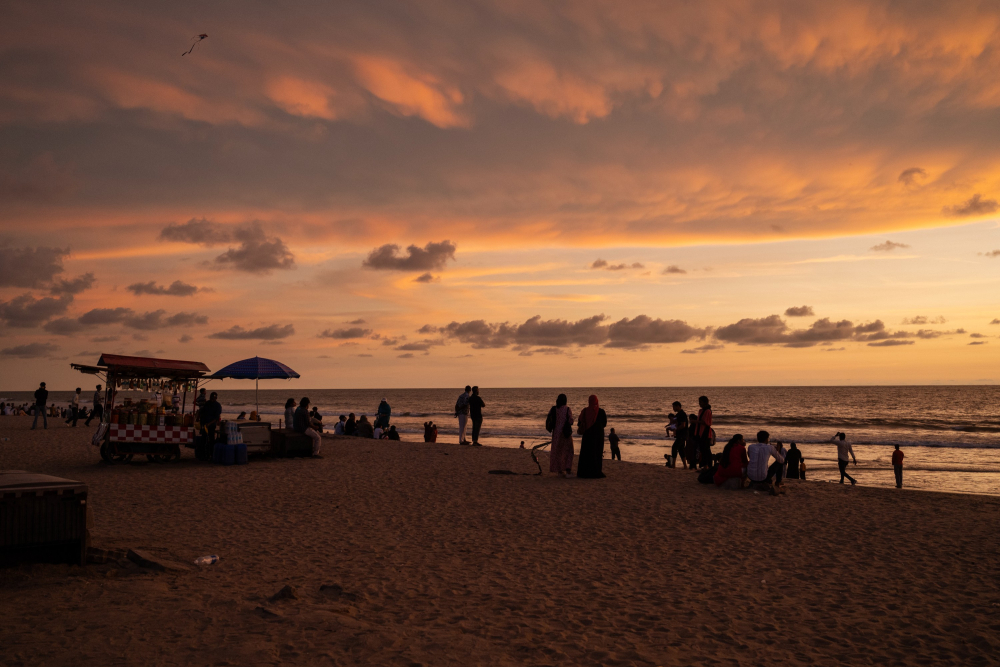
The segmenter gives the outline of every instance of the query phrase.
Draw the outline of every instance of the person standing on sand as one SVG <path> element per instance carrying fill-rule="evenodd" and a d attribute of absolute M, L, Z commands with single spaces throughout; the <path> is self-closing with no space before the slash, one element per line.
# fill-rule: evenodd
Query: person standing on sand
<path fill-rule="evenodd" d="M 46 403 L 48 397 L 48 393 L 45 382 L 41 382 L 39 388 L 34 392 L 35 404 L 35 413 L 33 423 L 31 429 L 33 430 L 36 428 L 39 415 L 41 415 L 43 420 L 43 427 L 47 429 Z"/>
<path fill-rule="evenodd" d="M 463 393 L 458 398 L 455 405 L 455 415 L 458 419 L 459 431 L 459 445 L 465 445 L 470 444 L 466 440 L 466 432 L 470 411 L 470 406 L 469 401 L 472 388 L 467 385 Z"/>
<path fill-rule="evenodd" d="M 72 427 L 76 427 L 79 416 L 82 389 L 78 387 L 75 389 L 75 393 L 71 400 L 69 411 L 69 413 L 64 423 L 68 423 L 72 422 Z"/>
<path fill-rule="evenodd" d="M 698 415 L 691 412 L 688 416 L 688 426 L 684 449 L 686 459 L 688 462 L 688 467 L 693 470 L 697 468 L 698 450 L 698 446 L 696 433 L 698 425 Z"/>
<path fill-rule="evenodd" d="M 786 463 L 786 470 L 785 479 L 800 479 L 800 467 L 804 459 L 801 452 L 797 447 L 796 443 L 792 442 L 785 457 Z"/>
<path fill-rule="evenodd" d="M 712 466 L 712 460 L 711 441 L 713 416 L 711 406 L 706 395 L 699 397 L 699 405 L 698 422 L 695 433 L 700 461 L 699 467 L 704 469 Z"/>
<path fill-rule="evenodd" d="M 846 434 L 840 431 L 830 440 L 837 445 L 838 453 L 838 464 L 841 477 L 839 482 L 843 485 L 845 477 L 850 481 L 852 486 L 856 484 L 856 479 L 847 474 L 848 456 L 853 457 L 854 465 L 857 466 L 857 461 L 851 445 L 846 439 Z"/>
<path fill-rule="evenodd" d="M 892 462 L 896 484 L 896 488 L 902 488 L 903 484 L 902 480 L 903 478 L 903 472 L 902 467 L 904 454 L 900 449 L 898 444 L 896 444 L 895 449 L 892 455 Z"/>
<path fill-rule="evenodd" d="M 469 399 L 469 403 L 470 415 L 472 423 L 472 446 L 480 446 L 479 437 L 483 420 L 482 408 L 485 407 L 485 403 L 479 394 L 479 386 L 472 386 L 472 395 Z"/>
<path fill-rule="evenodd" d="M 93 404 L 92 410 L 85 422 L 85 426 L 89 426 L 92 419 L 97 418 L 99 424 L 103 418 L 103 411 L 101 385 L 96 385 L 96 389 L 92 400 Z"/>
<path fill-rule="evenodd" d="M 678 401 L 674 401 L 671 407 L 675 410 L 674 421 L 674 427 L 675 439 L 671 451 L 672 462 L 671 467 L 675 467 L 679 457 L 683 468 L 687 468 L 685 447 L 689 434 L 689 428 L 688 415 L 682 408 L 682 404 Z"/>
<path fill-rule="evenodd" d="M 377 414 L 375 424 L 376 427 L 381 427 L 383 431 L 387 430 L 389 425 L 391 414 L 391 408 L 387 401 L 387 399 L 383 397 L 377 409 Z"/>
<path fill-rule="evenodd" d="M 546 430 L 552 433 L 552 440 L 550 454 L 550 472 L 555 473 L 564 478 L 571 473 L 574 454 L 572 435 L 573 414 L 567 403 L 567 398 L 565 394 L 559 394 L 555 405 L 550 410 L 546 419 Z"/>
<path fill-rule="evenodd" d="M 610 445 L 611 459 L 621 461 L 621 453 L 619 447 L 620 438 L 616 433 L 614 428 L 611 428 L 608 436 L 608 440 Z"/>
<path fill-rule="evenodd" d="M 597 479 L 606 477 L 602 469 L 605 437 L 604 430 L 607 424 L 607 419 L 605 411 L 599 407 L 597 395 L 591 395 L 588 401 L 589 405 L 581 413 L 578 419 L 578 433 L 582 436 L 580 450 L 577 473 L 577 478 L 588 478 Z"/>
<path fill-rule="evenodd" d="M 193 402 L 196 413 L 200 412 L 201 408 L 204 406 L 207 401 L 206 392 L 206 388 L 201 388 L 198 395 Z M 290 420 L 288 423 L 289 427 L 291 423 Z"/>

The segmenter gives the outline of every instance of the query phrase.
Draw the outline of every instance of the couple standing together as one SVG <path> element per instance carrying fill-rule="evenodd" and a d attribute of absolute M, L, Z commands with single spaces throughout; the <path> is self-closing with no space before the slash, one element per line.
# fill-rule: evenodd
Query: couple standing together
<path fill-rule="evenodd" d="M 467 445 L 480 446 L 479 439 L 483 418 L 482 409 L 486 406 L 479 394 L 479 387 L 467 386 L 463 393 L 458 397 L 455 407 L 455 415 L 458 419 L 460 445 Z M 471 416 L 472 424 L 472 443 L 466 440 L 467 425 Z"/>
<path fill-rule="evenodd" d="M 604 430 L 607 424 L 606 412 L 600 408 L 597 395 L 590 395 L 588 407 L 583 410 L 576 421 L 576 431 L 581 437 L 577 477 L 582 478 L 601 478 L 606 477 L 602 471 L 605 435 Z M 550 461 L 550 471 L 564 477 L 571 473 L 574 455 L 573 434 L 573 414 L 567 403 L 566 394 L 560 394 L 557 398 L 556 405 L 552 407 L 546 420 L 546 429 L 552 433 Z"/>

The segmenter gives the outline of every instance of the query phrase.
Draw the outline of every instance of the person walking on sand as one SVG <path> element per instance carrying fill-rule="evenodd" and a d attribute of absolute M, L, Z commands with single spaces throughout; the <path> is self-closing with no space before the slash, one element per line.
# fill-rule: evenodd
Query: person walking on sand
<path fill-rule="evenodd" d="M 854 465 L 857 465 L 856 457 L 850 442 L 846 441 L 846 434 L 843 432 L 839 432 L 830 440 L 837 445 L 838 453 L 838 464 L 841 477 L 839 482 L 843 485 L 845 477 L 850 481 L 851 485 L 855 485 L 857 480 L 847 474 L 846 470 L 849 461 L 848 457 L 853 458 Z"/>
<path fill-rule="evenodd" d="M 607 424 L 607 419 L 605 411 L 599 407 L 598 397 L 592 394 L 588 400 L 589 405 L 581 413 L 578 419 L 578 433 L 582 436 L 580 450 L 577 473 L 577 478 L 588 478 L 597 479 L 606 477 L 602 470 L 605 436 L 604 430 Z"/>
<path fill-rule="evenodd" d="M 616 433 L 614 428 L 611 428 L 608 437 L 611 454 L 611 459 L 621 461 L 621 453 L 619 447 L 620 438 Z"/>
<path fill-rule="evenodd" d="M 903 469 L 902 469 L 904 454 L 900 449 L 898 444 L 896 444 L 895 449 L 892 455 L 892 462 L 896 484 L 896 488 L 902 488 L 903 484 Z"/>
<path fill-rule="evenodd" d="M 546 430 L 552 433 L 552 440 L 550 454 L 550 473 L 556 473 L 563 478 L 571 473 L 574 454 L 572 435 L 573 414 L 567 403 L 567 398 L 565 394 L 559 394 L 555 404 L 550 410 L 546 419 Z"/>
<path fill-rule="evenodd" d="M 103 411 L 101 385 L 96 385 L 96 389 L 92 399 L 93 405 L 90 413 L 85 422 L 85 426 L 89 426 L 91 420 L 96 417 L 99 424 L 103 418 Z"/>
<path fill-rule="evenodd" d="M 479 437 L 483 421 L 482 409 L 485 407 L 485 403 L 479 394 L 479 386 L 472 386 L 472 395 L 469 399 L 469 403 L 470 415 L 472 423 L 472 446 L 481 446 L 479 442 Z"/>
<path fill-rule="evenodd" d="M 312 426 L 309 413 L 310 398 L 303 397 L 293 415 L 293 430 L 298 433 L 302 433 L 308 436 L 312 441 L 312 458 L 322 458 L 320 454 L 321 444 L 322 439 L 319 433 Z"/>
<path fill-rule="evenodd" d="M 34 392 L 35 404 L 35 414 L 31 429 L 33 430 L 37 427 L 38 416 L 42 416 L 44 429 L 47 429 L 46 403 L 48 397 L 48 393 L 45 382 L 41 382 L 39 388 Z"/>
<path fill-rule="evenodd" d="M 466 432 L 470 411 L 470 395 L 472 387 L 467 385 L 463 393 L 458 398 L 455 405 L 455 415 L 458 419 L 459 431 L 459 445 L 466 445 L 470 443 L 466 440 Z"/>

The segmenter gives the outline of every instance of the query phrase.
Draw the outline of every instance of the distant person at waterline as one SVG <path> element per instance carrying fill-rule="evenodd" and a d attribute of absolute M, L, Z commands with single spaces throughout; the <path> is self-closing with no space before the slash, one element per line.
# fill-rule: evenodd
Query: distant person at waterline
<path fill-rule="evenodd" d="M 786 463 L 786 479 L 804 479 L 804 475 L 801 470 L 804 459 L 801 452 L 797 447 L 796 443 L 792 442 L 785 457 Z"/>
<path fill-rule="evenodd" d="M 892 462 L 896 484 L 896 488 L 902 488 L 903 484 L 903 470 L 902 470 L 904 454 L 900 449 L 898 444 L 896 444 L 895 449 L 892 455 Z"/>
<path fill-rule="evenodd" d="M 466 432 L 470 411 L 470 395 L 472 387 L 467 385 L 463 393 L 458 398 L 455 405 L 455 415 L 458 419 L 459 431 L 459 445 L 465 445 L 470 444 L 466 440 Z"/>
<path fill-rule="evenodd" d="M 375 427 L 381 427 L 383 431 L 387 429 L 389 425 L 391 416 L 391 408 L 385 397 L 383 397 L 377 409 L 377 414 L 375 422 Z"/>
<path fill-rule="evenodd" d="M 670 462 L 670 467 L 675 467 L 679 457 L 683 467 L 687 469 L 687 457 L 685 448 L 689 434 L 689 426 L 688 415 L 682 408 L 682 404 L 678 401 L 674 401 L 672 407 L 675 411 L 672 422 L 674 434 L 674 442 L 671 449 Z"/>
<path fill-rule="evenodd" d="M 616 460 L 621 461 L 621 454 L 619 446 L 620 437 L 615 433 L 615 428 L 611 428 L 608 437 L 608 441 L 610 446 L 611 456 L 611 460 Z"/>
<path fill-rule="evenodd" d="M 852 457 L 855 467 L 857 463 L 856 457 L 850 442 L 846 440 L 846 434 L 840 431 L 830 440 L 837 445 L 838 453 L 838 464 L 841 477 L 839 482 L 843 485 L 845 477 L 850 481 L 852 485 L 856 485 L 856 480 L 845 472 L 849 461 L 848 456 Z"/>
<path fill-rule="evenodd" d="M 555 405 L 551 408 L 546 420 L 546 430 L 552 433 L 552 439 L 550 453 L 550 473 L 556 473 L 561 477 L 566 477 L 571 472 L 574 455 L 572 434 L 573 430 L 573 414 L 567 404 L 568 400 L 566 394 L 559 394 Z"/>
<path fill-rule="evenodd" d="M 31 427 L 32 431 L 36 428 L 39 415 L 42 416 L 44 429 L 47 429 L 46 403 L 48 397 L 48 393 L 45 382 L 41 382 L 39 388 L 34 392 L 35 404 L 34 419 Z"/>

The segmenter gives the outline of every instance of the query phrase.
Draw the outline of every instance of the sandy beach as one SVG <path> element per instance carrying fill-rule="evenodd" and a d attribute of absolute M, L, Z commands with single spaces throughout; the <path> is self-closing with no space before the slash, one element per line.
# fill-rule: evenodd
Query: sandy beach
<path fill-rule="evenodd" d="M 87 482 L 93 514 L 92 545 L 108 549 L 138 548 L 182 562 L 217 553 L 220 563 L 183 572 L 155 572 L 125 561 L 96 566 L 34 565 L 0 570 L 1 663 L 5 665 L 241 665 L 245 664 L 540 665 L 997 664 L 1000 653 L 1000 564 L 997 559 L 1000 498 L 791 482 L 784 497 L 699 486 L 688 472 L 649 465 L 605 462 L 604 481 L 487 474 L 492 469 L 535 472 L 525 451 L 341 438 L 324 440 L 324 459 L 254 460 L 247 466 L 222 467 L 196 462 L 188 449 L 177 464 L 104 465 L 89 442 L 91 429 L 57 426 L 29 432 L 30 418 L 0 418 L 0 469 L 28 469 Z M 295 588 L 295 597 L 271 599 L 285 584 Z"/>

